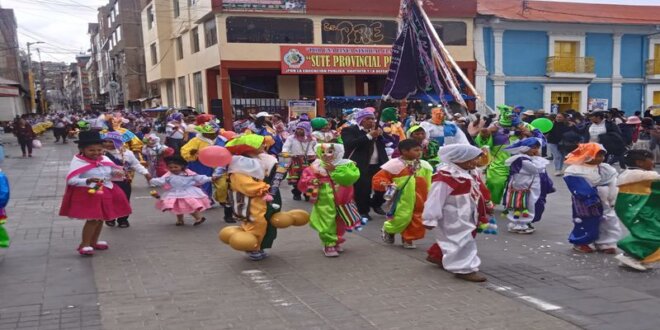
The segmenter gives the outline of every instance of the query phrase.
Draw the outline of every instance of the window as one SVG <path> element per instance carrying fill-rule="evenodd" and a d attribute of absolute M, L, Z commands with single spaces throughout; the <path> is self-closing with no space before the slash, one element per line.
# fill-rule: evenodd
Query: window
<path fill-rule="evenodd" d="M 112 24 L 112 21 L 111 16 L 108 16 L 107 19 L 107 25 L 108 29 Z"/>
<path fill-rule="evenodd" d="M 269 18 L 260 17 L 227 17 L 227 36 L 228 42 L 239 43 L 313 43 L 313 22 L 309 19 Z"/>
<path fill-rule="evenodd" d="M 207 48 L 213 45 L 217 44 L 218 40 L 217 39 L 217 28 L 215 18 L 212 18 L 203 23 L 204 24 L 205 44 Z"/>
<path fill-rule="evenodd" d="M 191 39 L 191 53 L 195 53 L 199 52 L 200 48 L 199 43 L 199 34 L 198 27 L 196 27 L 191 30 L 190 41 Z"/>
<path fill-rule="evenodd" d="M 233 98 L 278 98 L 278 86 L 277 77 L 279 73 L 278 71 L 232 71 L 231 92 Z"/>
<path fill-rule="evenodd" d="M 183 51 L 182 37 L 180 35 L 176 40 L 177 59 L 179 60 L 183 59 L 184 56 Z"/>
<path fill-rule="evenodd" d="M 168 80 L 166 84 L 166 88 L 167 102 L 168 106 L 175 106 L 174 93 L 174 80 Z"/>
<path fill-rule="evenodd" d="M 179 0 L 173 0 L 173 8 L 174 16 L 175 18 L 180 16 L 180 13 Z"/>
<path fill-rule="evenodd" d="M 393 44 L 397 36 L 398 26 L 395 21 L 387 20 L 358 20 L 336 19 L 324 19 L 322 22 L 322 42 L 325 44 L 343 44 L 366 45 L 389 45 Z"/>
<path fill-rule="evenodd" d="M 196 108 L 198 112 L 203 113 L 204 111 L 204 107 L 203 102 L 204 104 L 203 93 L 203 87 L 202 76 L 201 72 L 197 72 L 193 74 L 193 78 L 195 93 Z"/>
<path fill-rule="evenodd" d="M 121 41 L 122 38 L 121 33 L 121 25 L 118 25 L 116 30 L 115 32 L 117 36 L 117 42 Z"/>
<path fill-rule="evenodd" d="M 152 43 L 150 46 L 151 64 L 154 65 L 158 64 L 158 59 L 157 52 L 156 43 Z"/>
<path fill-rule="evenodd" d="M 147 14 L 146 12 L 147 17 L 147 21 L 148 29 L 152 29 L 154 21 L 154 17 L 153 6 L 149 6 L 147 9 Z"/>
<path fill-rule="evenodd" d="M 185 76 L 183 76 L 178 78 L 179 106 L 183 107 L 187 106 L 186 91 L 186 80 Z"/>
<path fill-rule="evenodd" d="M 437 32 L 439 36 L 445 45 L 449 45 L 462 46 L 467 45 L 467 25 L 463 22 L 449 22 L 444 21 L 440 22 L 433 22 L 433 25 Z"/>

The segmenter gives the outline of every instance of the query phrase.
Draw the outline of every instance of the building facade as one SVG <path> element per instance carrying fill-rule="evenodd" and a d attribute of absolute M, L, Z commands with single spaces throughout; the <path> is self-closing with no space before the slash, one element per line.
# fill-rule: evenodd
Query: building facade
<path fill-rule="evenodd" d="M 521 105 L 531 109 L 540 109 L 553 112 L 561 112 L 571 109 L 582 111 L 603 108 L 618 108 L 630 114 L 660 102 L 660 6 L 631 6 L 512 0 L 480 0 L 478 7 L 479 15 L 475 21 L 475 53 L 477 62 L 476 87 L 488 105 L 492 107 L 500 104 Z"/>
<path fill-rule="evenodd" d="M 0 78 L 2 78 L 4 86 L 11 86 L 6 88 L 5 93 L 0 92 L 0 94 L 8 94 L 1 99 L 4 100 L 2 108 L 12 112 L 12 114 L 22 114 L 30 111 L 30 104 L 29 87 L 23 73 L 21 66 L 21 59 L 19 53 L 19 44 L 17 34 L 17 25 L 13 10 L 11 9 L 0 8 Z M 18 102 L 15 101 L 23 99 Z"/>
<path fill-rule="evenodd" d="M 190 106 L 202 111 L 225 115 L 225 122 L 232 120 L 232 114 L 243 102 L 280 105 L 289 100 L 317 100 L 318 114 L 324 114 L 326 96 L 356 97 L 381 95 L 391 57 L 391 46 L 396 37 L 398 28 L 396 17 L 399 11 L 400 0 L 360 0 L 360 10 L 355 10 L 355 1 L 345 0 L 326 1 L 310 0 L 293 2 L 281 1 L 281 5 L 272 5 L 262 9 L 253 1 L 246 1 L 242 4 L 222 0 L 192 1 L 153 0 L 146 5 L 142 12 L 142 22 L 148 83 L 159 83 L 163 104 L 171 106 Z M 473 79 L 476 71 L 473 44 L 473 24 L 476 13 L 476 1 L 428 0 L 425 8 L 452 55 L 466 74 Z M 245 7 L 250 2 L 254 7 Z"/>

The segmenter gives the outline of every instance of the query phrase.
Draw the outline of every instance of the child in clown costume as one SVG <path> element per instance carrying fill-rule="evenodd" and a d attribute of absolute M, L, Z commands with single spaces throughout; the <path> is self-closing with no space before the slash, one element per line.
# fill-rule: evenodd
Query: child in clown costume
<path fill-rule="evenodd" d="M 329 123 L 325 118 L 318 117 L 311 120 L 312 133 L 312 137 L 314 138 L 317 143 L 334 143 L 337 137 L 335 133 L 331 131 Z"/>
<path fill-rule="evenodd" d="M 479 222 L 479 201 L 484 200 L 481 181 L 474 171 L 483 155 L 483 150 L 470 145 L 456 144 L 442 147 L 440 151 L 440 159 L 444 162 L 439 167 L 437 173 L 433 176 L 431 189 L 422 214 L 424 226 L 428 229 L 433 229 L 436 235 L 436 240 L 442 253 L 442 265 L 445 270 L 455 274 L 457 278 L 473 282 L 482 282 L 487 280 L 484 276 L 478 273 L 478 268 L 481 262 L 477 254 L 477 245 L 473 235 L 477 230 Z"/>
<path fill-rule="evenodd" d="M 266 181 L 266 163 L 277 164 L 276 160 L 267 161 L 261 159 L 266 148 L 265 137 L 257 134 L 245 134 L 229 141 L 225 147 L 234 155 L 228 168 L 229 178 L 229 187 L 233 194 L 240 194 L 249 199 L 248 208 L 244 210 L 238 208 L 242 205 L 233 205 L 235 213 L 242 222 L 241 226 L 244 231 L 252 234 L 257 238 L 258 244 L 257 249 L 247 252 L 248 258 L 254 261 L 259 261 L 269 256 L 263 249 L 271 246 L 274 236 L 267 237 L 269 224 L 266 219 L 268 208 L 267 202 L 272 201 L 273 197 L 269 194 L 270 186 Z"/>
<path fill-rule="evenodd" d="M 407 138 L 415 141 L 419 143 L 422 147 L 422 152 L 421 159 L 427 161 L 432 167 L 435 171 L 436 166 L 440 163 L 438 152 L 440 148 L 439 144 L 435 140 L 431 140 L 427 139 L 427 135 L 425 129 L 418 125 L 414 125 L 410 127 L 407 133 Z M 396 158 L 402 156 L 398 149 L 393 153 L 392 158 Z"/>
<path fill-rule="evenodd" d="M 211 121 L 201 126 L 197 126 L 195 129 L 199 134 L 197 135 L 180 148 L 181 157 L 188 162 L 188 169 L 200 175 L 212 176 L 214 172 L 214 168 L 202 164 L 198 159 L 199 152 L 203 149 L 210 146 L 224 146 L 226 139 L 223 137 L 218 135 L 219 127 L 216 123 Z M 206 194 L 213 202 L 213 186 L 211 183 L 207 183 L 200 187 Z"/>
<path fill-rule="evenodd" d="M 300 191 L 315 191 L 312 197 L 314 204 L 310 219 L 310 226 L 317 231 L 324 248 L 325 257 L 337 257 L 343 250 L 341 244 L 345 241 L 343 237 L 346 227 L 337 210 L 339 190 L 348 190 L 347 195 L 352 195 L 353 184 L 357 181 L 360 175 L 359 170 L 353 161 L 343 158 L 345 148 L 340 144 L 333 144 L 323 143 L 316 146 L 317 158 L 313 164 L 305 170 L 298 186 Z"/>
<path fill-rule="evenodd" d="M 452 122 L 448 121 L 445 121 L 445 111 L 441 108 L 433 108 L 431 111 L 431 119 L 420 123 L 420 125 L 425 131 L 427 135 L 427 139 L 436 141 L 436 142 L 440 147 L 453 144 L 469 144 L 469 141 L 461 129 Z"/>
<path fill-rule="evenodd" d="M 546 171 L 546 167 L 549 161 L 540 156 L 541 141 L 535 138 L 528 138 L 518 141 L 504 149 L 513 155 L 504 162 L 510 168 L 510 172 L 505 193 L 505 205 L 507 212 L 507 216 L 510 222 L 508 228 L 509 232 L 521 234 L 531 234 L 535 230 L 531 223 L 540 221 L 545 208 L 547 194 L 554 192 L 553 184 Z"/>
<path fill-rule="evenodd" d="M 284 158 L 290 158 L 290 163 L 288 173 L 288 183 L 293 186 L 292 192 L 294 200 L 302 200 L 302 192 L 297 189 L 297 184 L 303 172 L 315 159 L 315 148 L 316 142 L 312 137 L 312 127 L 309 122 L 302 121 L 297 124 L 293 134 L 287 138 L 283 146 L 281 156 Z"/>
<path fill-rule="evenodd" d="M 499 204 L 502 200 L 509 175 L 509 168 L 506 164 L 506 160 L 511 156 L 505 149 L 506 147 L 522 138 L 535 137 L 541 140 L 545 145 L 545 139 L 542 133 L 528 124 L 521 121 L 517 113 L 513 113 L 513 108 L 505 105 L 497 106 L 500 113 L 498 121 L 494 123 L 488 128 L 483 130 L 476 136 L 474 141 L 478 147 L 488 147 L 491 154 L 491 161 L 486 170 L 486 184 L 492 195 L 492 200 L 495 204 Z"/>
<path fill-rule="evenodd" d="M 388 156 L 392 157 L 392 155 L 397 149 L 399 142 L 406 139 L 406 135 L 399 120 L 397 109 L 392 107 L 389 107 L 382 110 L 380 120 L 380 125 L 383 129 L 383 133 L 382 138 L 383 138 Z"/>
<path fill-rule="evenodd" d="M 618 172 L 611 166 L 604 162 L 606 154 L 604 147 L 597 143 L 585 143 L 580 145 L 566 157 L 565 163 L 570 165 L 565 171 L 564 179 L 572 195 L 572 203 L 574 228 L 569 237 L 569 242 L 573 244 L 575 252 L 590 253 L 595 252 L 591 245 L 594 244 L 597 251 L 609 254 L 616 254 L 616 242 L 622 237 L 622 231 L 614 208 L 614 204 L 617 194 L 616 180 Z"/>
<path fill-rule="evenodd" d="M 422 152 L 422 146 L 414 140 L 406 139 L 399 144 L 401 157 L 393 159 L 381 166 L 381 170 L 375 174 L 372 180 L 374 191 L 385 191 L 394 189 L 398 192 L 392 196 L 392 208 L 388 214 L 388 219 L 384 224 L 382 230 L 382 240 L 389 244 L 394 244 L 395 234 L 402 234 L 402 246 L 407 249 L 415 249 L 414 241 L 424 238 L 425 230 L 422 223 L 422 213 L 431 183 L 431 177 L 433 173 L 433 169 L 429 163 L 420 159 Z"/>
<path fill-rule="evenodd" d="M 619 190 L 615 206 L 616 214 L 628 229 L 630 234 L 618 242 L 618 247 L 626 253 L 617 255 L 616 259 L 620 261 L 622 266 L 626 266 L 643 272 L 653 268 L 649 265 L 660 261 L 660 174 L 655 171 L 654 154 L 647 150 L 629 150 L 625 156 L 627 170 L 620 174 L 617 180 Z"/>

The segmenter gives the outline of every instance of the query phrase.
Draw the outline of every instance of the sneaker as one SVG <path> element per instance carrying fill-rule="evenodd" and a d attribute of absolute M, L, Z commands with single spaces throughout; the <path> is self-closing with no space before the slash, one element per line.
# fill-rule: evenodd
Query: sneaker
<path fill-rule="evenodd" d="M 109 246 L 107 242 L 105 241 L 98 241 L 97 243 L 92 245 L 93 249 L 96 250 L 105 250 L 109 249 Z"/>
<path fill-rule="evenodd" d="M 262 253 L 262 251 L 254 251 L 250 252 L 246 252 L 246 253 L 248 257 L 251 261 L 259 261 L 264 259 L 265 257 Z"/>
<path fill-rule="evenodd" d="M 599 248 L 597 251 L 601 253 L 608 254 L 616 254 L 617 252 L 616 248 Z"/>
<path fill-rule="evenodd" d="M 90 246 L 85 246 L 87 247 L 80 247 L 78 250 L 79 254 L 85 256 L 92 256 L 94 253 L 94 248 Z"/>
<path fill-rule="evenodd" d="M 226 223 L 236 223 L 237 221 L 232 217 L 224 217 L 225 224 Z"/>
<path fill-rule="evenodd" d="M 535 232 L 535 228 L 529 224 L 525 225 L 522 225 L 521 228 L 518 229 L 517 233 L 520 234 L 531 234 Z"/>
<path fill-rule="evenodd" d="M 624 267 L 628 267 L 639 271 L 645 271 L 650 270 L 638 260 L 634 259 L 631 257 L 624 254 L 620 254 L 614 257 L 620 262 L 620 266 Z"/>
<path fill-rule="evenodd" d="M 416 245 L 411 241 L 409 242 L 403 241 L 402 246 L 405 249 L 416 249 Z"/>
<path fill-rule="evenodd" d="M 584 253 L 592 253 L 595 251 L 588 245 L 574 245 L 573 250 L 577 252 Z"/>
<path fill-rule="evenodd" d="M 339 244 L 338 244 L 335 246 L 335 250 L 339 253 L 343 253 L 344 251 L 343 247 Z"/>
<path fill-rule="evenodd" d="M 130 224 L 128 220 L 117 220 L 117 226 L 120 228 L 126 228 L 130 227 Z"/>
<path fill-rule="evenodd" d="M 269 255 L 265 250 L 264 250 L 260 250 L 258 251 L 264 259 L 270 256 Z"/>
<path fill-rule="evenodd" d="M 338 251 L 337 251 L 336 247 L 332 246 L 330 247 L 325 247 L 324 250 L 324 255 L 327 257 L 338 257 L 339 255 Z"/>
<path fill-rule="evenodd" d="M 390 234 L 384 231 L 386 230 L 382 229 L 381 230 L 381 237 L 383 241 L 384 242 L 388 244 L 394 244 L 395 240 L 395 238 L 394 234 Z"/>
<path fill-rule="evenodd" d="M 105 224 L 110 227 L 114 227 L 116 225 L 116 221 L 114 220 L 110 220 L 112 221 L 105 221 Z"/>
<path fill-rule="evenodd" d="M 471 282 L 483 282 L 487 281 L 487 278 L 477 272 L 471 272 L 473 273 L 463 274 L 455 274 L 455 278 L 456 277 L 463 280 Z"/>

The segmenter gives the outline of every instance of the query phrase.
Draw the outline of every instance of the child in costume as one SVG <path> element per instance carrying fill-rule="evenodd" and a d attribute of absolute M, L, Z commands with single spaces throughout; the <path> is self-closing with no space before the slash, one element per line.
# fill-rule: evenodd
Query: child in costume
<path fill-rule="evenodd" d="M 298 201 L 302 199 L 302 192 L 297 189 L 297 185 L 304 169 L 308 167 L 315 159 L 315 148 L 316 142 L 312 137 L 312 125 L 308 122 L 302 121 L 297 124 L 294 134 L 287 138 L 283 146 L 281 156 L 284 158 L 290 158 L 290 162 L 288 174 L 288 183 L 294 187 L 292 188 L 293 199 Z"/>
<path fill-rule="evenodd" d="M 346 214 L 339 214 L 347 210 L 339 207 L 349 205 L 353 198 L 353 184 L 358 180 L 360 173 L 355 163 L 347 159 L 343 159 L 344 153 L 344 146 L 340 144 L 329 144 L 323 143 L 316 146 L 317 160 L 303 172 L 303 176 L 298 185 L 300 191 L 309 191 L 311 199 L 314 204 L 310 220 L 310 226 L 317 231 L 324 248 L 325 257 L 337 257 L 343 250 L 341 244 L 345 241 L 343 237 L 346 230 L 346 223 L 344 218 L 350 216 Z M 360 217 L 353 203 L 352 215 Z"/>
<path fill-rule="evenodd" d="M 108 157 L 104 156 L 103 140 L 97 131 L 82 131 L 79 135 L 78 146 L 80 153 L 72 159 L 66 180 L 67 184 L 60 210 L 59 215 L 86 221 L 82 233 L 82 240 L 77 251 L 82 255 L 93 255 L 95 250 L 104 250 L 108 248 L 107 242 L 99 240 L 104 221 L 109 221 L 130 215 L 132 211 L 129 202 L 121 188 L 112 182 L 113 177 L 120 177 L 125 175 L 122 168 L 113 163 Z"/>
<path fill-rule="evenodd" d="M 395 240 L 395 234 L 401 234 L 403 248 L 412 249 L 416 248 L 413 241 L 424 238 L 425 231 L 422 221 L 422 214 L 425 202 L 430 188 L 433 169 L 429 163 L 420 159 L 422 152 L 422 146 L 414 140 L 407 139 L 398 144 L 401 157 L 393 159 L 381 166 L 381 170 L 375 174 L 372 180 L 374 191 L 383 191 L 390 200 L 391 208 L 388 214 L 388 219 L 384 224 L 382 230 L 382 240 L 389 244 L 393 244 Z"/>
<path fill-rule="evenodd" d="M 162 177 L 150 180 L 151 185 L 155 187 L 162 187 L 165 191 L 162 195 L 158 196 L 159 200 L 156 204 L 156 208 L 164 212 L 171 212 L 177 216 L 176 226 L 184 226 L 184 215 L 189 214 L 195 219 L 194 226 L 198 226 L 207 220 L 201 214 L 201 212 L 211 207 L 209 197 L 198 187 L 204 184 L 211 182 L 211 177 L 198 174 L 187 168 L 188 164 L 184 159 L 178 156 L 172 156 L 165 159 L 169 171 Z"/>
<path fill-rule="evenodd" d="M 117 132 L 108 132 L 104 137 L 105 156 L 109 158 L 112 162 L 124 169 L 125 176 L 113 177 L 113 181 L 125 194 L 130 203 L 132 188 L 131 184 L 135 173 L 145 176 L 147 182 L 152 178 L 147 169 L 143 167 L 135 156 L 132 151 L 126 149 L 122 140 L 122 136 Z M 126 228 L 130 226 L 127 215 L 116 220 L 106 221 L 105 224 L 113 228 L 116 223 L 119 228 Z"/>
<path fill-rule="evenodd" d="M 212 176 L 215 169 L 202 164 L 198 159 L 198 155 L 201 150 L 210 146 L 224 146 L 226 139 L 223 137 L 218 135 L 220 128 L 216 123 L 211 121 L 202 126 L 198 126 L 194 129 L 199 133 L 193 138 L 181 147 L 180 153 L 182 158 L 188 162 L 188 168 L 199 175 Z M 213 185 L 209 182 L 201 186 L 201 188 L 206 194 L 212 204 L 216 203 L 212 200 L 213 196 Z"/>
<path fill-rule="evenodd" d="M 535 230 L 531 223 L 540 221 L 545 208 L 547 194 L 554 192 L 553 184 L 546 171 L 546 167 L 549 161 L 540 156 L 541 141 L 535 138 L 528 138 L 518 141 L 504 149 L 512 155 L 504 164 L 509 167 L 510 171 L 505 194 L 504 204 L 507 216 L 510 221 L 508 228 L 509 232 L 521 234 L 531 234 Z"/>
<path fill-rule="evenodd" d="M 408 138 L 413 140 L 419 143 L 422 147 L 422 154 L 421 159 L 427 161 L 431 165 L 434 170 L 440 162 L 438 155 L 438 151 L 440 147 L 438 143 L 434 140 L 427 139 L 426 132 L 424 128 L 418 125 L 414 125 L 407 131 Z M 392 158 L 400 157 L 402 155 L 398 149 L 393 153 Z"/>
<path fill-rule="evenodd" d="M 654 154 L 647 150 L 629 150 L 625 156 L 627 169 L 618 176 L 617 183 L 619 190 L 615 206 L 615 212 L 624 225 L 628 228 L 630 234 L 618 242 L 618 247 L 625 253 L 617 255 L 616 259 L 620 261 L 621 265 L 642 271 L 651 270 L 650 264 L 660 261 L 660 174 L 655 171 Z"/>
<path fill-rule="evenodd" d="M 399 141 L 406 139 L 406 134 L 399 119 L 398 109 L 392 107 L 388 107 L 381 111 L 380 123 L 384 131 L 389 131 L 392 135 L 397 136 Z"/>
<path fill-rule="evenodd" d="M 574 250 L 583 253 L 594 253 L 591 243 L 595 245 L 596 250 L 608 254 L 616 254 L 616 242 L 621 238 L 622 233 L 617 216 L 613 207 L 617 194 L 616 182 L 617 172 L 613 167 L 604 162 L 606 155 L 605 147 L 597 143 L 585 143 L 580 145 L 566 157 L 565 163 L 570 165 L 565 171 L 564 179 L 572 195 L 572 203 L 574 228 L 569 237 L 569 242 L 574 245 Z"/>
<path fill-rule="evenodd" d="M 5 174 L 0 169 L 0 248 L 5 248 L 9 247 L 10 242 L 10 238 L 6 230 L 3 225 L 6 223 L 7 218 L 7 214 L 5 208 L 9 201 L 10 195 L 10 191 L 9 182 Z"/>
<path fill-rule="evenodd" d="M 267 202 L 272 201 L 272 197 L 269 193 L 270 187 L 266 182 L 265 167 L 260 160 L 260 155 L 266 151 L 265 137 L 257 134 L 244 134 L 228 142 L 226 146 L 233 156 L 228 169 L 231 201 L 234 214 L 238 219 L 242 221 L 241 226 L 244 231 L 253 234 L 257 239 L 257 248 L 252 251 L 247 251 L 248 259 L 258 261 L 268 257 L 264 250 L 263 244 L 267 233 L 269 224 L 266 219 L 268 208 Z"/>
<path fill-rule="evenodd" d="M 145 144 L 142 150 L 143 157 L 150 175 L 155 178 L 162 176 L 168 171 L 164 158 L 172 156 L 175 150 L 160 143 L 160 139 L 158 136 L 149 134 L 145 136 L 143 141 Z"/>
<path fill-rule="evenodd" d="M 478 273 L 478 268 L 481 262 L 477 254 L 477 246 L 473 234 L 477 230 L 479 222 L 479 213 L 477 209 L 480 200 L 484 199 L 481 189 L 482 185 L 474 170 L 483 154 L 482 150 L 471 145 L 459 144 L 446 145 L 440 149 L 440 159 L 444 162 L 433 177 L 430 193 L 424 207 L 422 217 L 425 228 L 435 230 L 436 240 L 442 252 L 442 266 L 457 277 L 466 281 L 481 282 L 488 280 L 484 276 Z"/>
<path fill-rule="evenodd" d="M 313 138 L 315 139 L 317 143 L 334 143 L 337 137 L 335 133 L 331 131 L 329 122 L 324 118 L 319 117 L 311 120 L 311 126 L 313 131 L 312 134 Z"/>
<path fill-rule="evenodd" d="M 490 127 L 484 129 L 476 136 L 474 141 L 478 147 L 488 147 L 490 151 L 492 160 L 486 170 L 486 184 L 492 195 L 492 200 L 495 204 L 499 204 L 502 200 L 509 175 L 509 168 L 505 162 L 511 156 L 504 148 L 519 140 L 529 137 L 533 137 L 541 139 L 545 145 L 545 139 L 542 133 L 520 119 L 518 112 L 514 112 L 513 107 L 502 105 L 497 108 L 500 112 L 498 121 L 493 123 Z"/>

